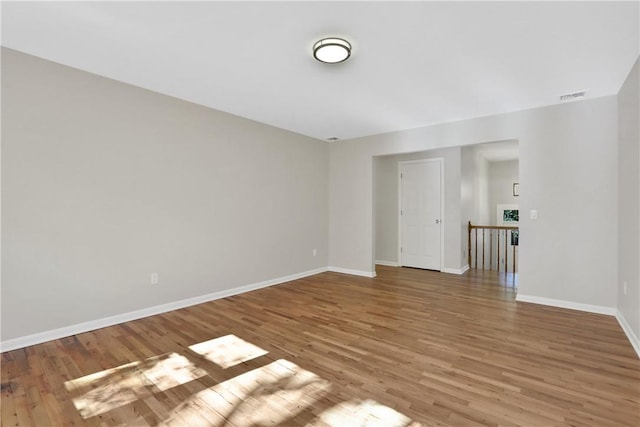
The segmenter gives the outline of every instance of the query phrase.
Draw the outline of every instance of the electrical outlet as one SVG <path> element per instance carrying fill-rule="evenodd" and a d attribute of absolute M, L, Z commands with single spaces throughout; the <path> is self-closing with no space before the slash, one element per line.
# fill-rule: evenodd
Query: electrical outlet
<path fill-rule="evenodd" d="M 160 282 L 159 281 L 158 273 L 152 273 L 150 279 L 151 285 L 156 285 Z"/>
<path fill-rule="evenodd" d="M 627 281 L 623 282 L 623 294 L 626 295 L 627 295 L 627 282 L 625 282 Z"/>
<path fill-rule="evenodd" d="M 314 248 L 312 252 L 313 256 L 315 257 L 317 254 L 317 250 Z"/>

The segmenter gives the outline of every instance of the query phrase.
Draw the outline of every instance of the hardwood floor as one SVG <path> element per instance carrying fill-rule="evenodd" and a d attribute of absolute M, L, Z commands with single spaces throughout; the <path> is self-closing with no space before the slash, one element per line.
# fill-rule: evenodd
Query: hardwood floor
<path fill-rule="evenodd" d="M 460 276 L 410 269 L 379 266 L 375 280 L 330 272 L 268 288 L 2 354 L 2 397 L 1 422 L 3 426 L 132 425 L 218 426 L 417 426 L 423 425 L 640 426 L 640 362 L 614 317 L 515 302 L 513 285 L 496 285 L 495 273 L 470 272 Z"/>

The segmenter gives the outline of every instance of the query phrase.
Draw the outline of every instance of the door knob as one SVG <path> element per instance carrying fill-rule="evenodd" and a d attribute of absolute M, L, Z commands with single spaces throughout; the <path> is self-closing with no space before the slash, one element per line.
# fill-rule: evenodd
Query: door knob
<path fill-rule="evenodd" d="M 437 218 L 435 221 L 436 224 L 439 224 L 440 222 L 439 218 L 438 220 Z"/>

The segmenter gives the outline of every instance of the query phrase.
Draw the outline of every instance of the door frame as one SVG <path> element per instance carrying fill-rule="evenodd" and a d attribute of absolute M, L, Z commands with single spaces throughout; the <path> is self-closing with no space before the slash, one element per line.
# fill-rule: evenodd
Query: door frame
<path fill-rule="evenodd" d="M 398 266 L 402 266 L 402 254 L 401 250 L 402 246 L 402 215 L 400 214 L 402 203 L 402 189 L 401 166 L 407 164 L 425 163 L 438 162 L 440 165 L 440 222 L 441 227 L 440 238 L 440 266 L 439 271 L 444 271 L 444 244 L 445 226 L 444 213 L 445 209 L 444 184 L 444 157 L 434 157 L 436 158 L 431 158 L 416 160 L 398 161 L 397 173 L 398 183 L 398 203 L 397 207 L 398 219 L 398 246 L 397 250 L 398 256 Z"/>

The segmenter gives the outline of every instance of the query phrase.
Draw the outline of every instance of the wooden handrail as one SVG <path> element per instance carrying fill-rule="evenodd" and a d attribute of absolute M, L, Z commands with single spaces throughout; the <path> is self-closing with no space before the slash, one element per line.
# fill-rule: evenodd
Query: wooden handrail
<path fill-rule="evenodd" d="M 470 221 L 469 224 L 470 229 L 482 229 L 503 230 L 517 230 L 520 228 L 517 226 L 494 226 L 476 225 L 472 225 Z"/>
<path fill-rule="evenodd" d="M 509 261 L 512 261 L 512 271 L 516 273 L 516 256 L 515 245 L 510 246 L 508 236 L 510 231 L 519 231 L 519 226 L 503 226 L 473 225 L 470 220 L 468 223 L 468 263 L 470 267 L 477 268 L 480 260 L 482 263 L 482 269 L 486 269 L 485 258 L 485 231 L 489 229 L 489 269 L 493 270 L 493 245 L 494 235 L 493 230 L 497 230 L 497 253 L 496 262 L 498 263 L 497 270 L 500 271 L 500 263 L 501 247 L 500 240 L 502 236 L 501 230 L 505 230 L 504 237 L 504 269 L 506 274 L 508 270 Z M 482 230 L 482 253 L 480 258 L 478 252 L 478 230 Z M 472 230 L 476 230 L 475 235 L 475 257 L 472 256 Z M 513 246 L 512 254 L 513 260 L 508 260 L 508 247 Z M 475 260 L 475 267 L 472 266 L 472 260 Z"/>

